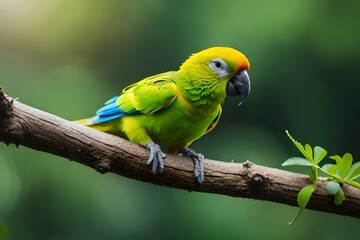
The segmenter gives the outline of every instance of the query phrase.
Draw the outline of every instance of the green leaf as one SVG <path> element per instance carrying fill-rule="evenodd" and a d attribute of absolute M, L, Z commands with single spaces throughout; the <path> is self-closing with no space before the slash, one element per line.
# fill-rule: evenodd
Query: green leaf
<path fill-rule="evenodd" d="M 302 188 L 298 194 L 297 201 L 300 208 L 303 209 L 305 208 L 308 202 L 309 201 L 312 194 L 316 188 L 317 187 L 313 184 L 306 186 Z"/>
<path fill-rule="evenodd" d="M 335 204 L 338 206 L 342 204 L 345 199 L 345 196 L 343 190 L 340 188 L 338 192 L 336 193 L 335 198 Z"/>
<path fill-rule="evenodd" d="M 344 179 L 345 181 L 347 180 L 351 180 L 355 179 L 360 176 L 360 162 L 357 162 L 352 165 Z"/>
<path fill-rule="evenodd" d="M 342 159 L 339 155 L 336 155 L 328 157 L 336 161 L 336 173 L 342 180 L 343 178 L 340 174 L 340 169 L 342 169 L 343 168 Z"/>
<path fill-rule="evenodd" d="M 337 166 L 336 164 L 324 164 L 322 168 L 319 169 L 321 170 L 332 177 L 341 181 L 342 179 L 339 175 L 337 169 L 338 171 Z"/>
<path fill-rule="evenodd" d="M 293 157 L 291 158 L 290 158 L 283 163 L 282 164 L 281 166 L 313 166 L 315 165 L 308 160 L 304 158 L 300 157 Z"/>
<path fill-rule="evenodd" d="M 341 188 L 339 183 L 338 183 L 334 181 L 329 181 L 326 186 L 326 190 L 328 194 L 332 195 L 336 195 L 340 188 Z"/>
<path fill-rule="evenodd" d="M 299 208 L 299 210 L 295 217 L 287 224 L 289 225 L 293 224 L 294 221 L 299 217 L 303 210 L 304 209 Z"/>
<path fill-rule="evenodd" d="M 314 149 L 314 158 L 315 164 L 317 164 L 321 162 L 325 157 L 327 155 L 327 151 L 319 146 L 315 146 Z"/>
<path fill-rule="evenodd" d="M 306 156 L 307 159 L 313 163 L 314 163 L 313 155 L 313 151 L 310 145 L 309 144 L 305 144 Z"/>
<path fill-rule="evenodd" d="M 335 160 L 337 165 L 340 166 L 338 165 L 342 165 L 342 161 L 341 163 L 342 160 L 340 156 L 338 155 L 332 155 L 334 156 L 330 156 L 329 158 Z"/>
<path fill-rule="evenodd" d="M 289 138 L 298 149 L 306 158 L 307 154 L 307 153 L 305 149 L 301 144 L 302 143 L 297 142 L 289 133 L 287 129 L 286 131 L 285 131 L 287 135 Z"/>
<path fill-rule="evenodd" d="M 305 208 L 312 194 L 316 188 L 317 187 L 313 184 L 306 186 L 300 190 L 297 197 L 297 201 L 299 206 L 299 210 L 296 216 L 290 221 L 288 225 L 291 225 L 300 215 Z"/>
<path fill-rule="evenodd" d="M 331 174 L 335 174 L 337 168 L 336 164 L 324 164 L 322 167 L 323 170 Z"/>
<path fill-rule="evenodd" d="M 351 167 L 353 162 L 353 158 L 351 154 L 349 153 L 345 153 L 342 158 L 343 166 L 343 170 L 344 178 L 348 172 L 349 171 Z M 341 173 L 341 170 L 340 171 Z"/>
<path fill-rule="evenodd" d="M 351 154 L 349 153 L 345 153 L 342 158 L 338 155 L 331 156 L 330 158 L 335 160 L 336 162 L 338 173 L 341 179 L 344 179 L 348 172 L 352 164 L 353 158 Z"/>

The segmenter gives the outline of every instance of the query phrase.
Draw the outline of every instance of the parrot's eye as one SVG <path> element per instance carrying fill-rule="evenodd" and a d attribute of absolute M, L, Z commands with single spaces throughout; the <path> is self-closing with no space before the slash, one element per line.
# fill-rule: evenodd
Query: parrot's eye
<path fill-rule="evenodd" d="M 224 60 L 220 58 L 216 58 L 209 62 L 209 67 L 214 71 L 217 73 L 219 78 L 225 77 L 228 73 L 227 69 L 227 65 Z"/>
<path fill-rule="evenodd" d="M 214 61 L 214 63 L 217 68 L 221 68 L 221 63 L 218 61 Z"/>

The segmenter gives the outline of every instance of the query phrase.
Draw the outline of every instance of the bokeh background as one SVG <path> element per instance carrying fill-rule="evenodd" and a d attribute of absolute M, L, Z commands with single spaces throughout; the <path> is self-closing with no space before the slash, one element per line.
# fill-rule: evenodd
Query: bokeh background
<path fill-rule="evenodd" d="M 214 131 L 194 144 L 193 148 L 210 158 L 240 162 L 248 159 L 258 164 L 279 168 L 283 160 L 299 154 L 283 132 L 287 129 L 301 142 L 322 146 L 332 154 L 352 153 L 355 159 L 360 159 L 359 140 L 360 126 L 359 121 L 360 1 L 179 1 L 149 0 L 120 1 L 0 0 L 0 84 L 8 94 L 27 104 L 70 120 L 91 116 L 106 100 L 120 92 L 122 88 L 149 75 L 176 69 L 192 53 L 213 46 L 230 46 L 240 50 L 250 59 L 251 67 L 252 91 L 245 105 L 237 107 L 238 99 L 227 99 L 222 118 Z M 8 239 L 212 239 L 340 239 L 359 239 L 359 219 L 307 210 L 293 226 L 286 225 L 297 212 L 297 208 L 273 203 L 179 190 L 140 182 L 111 174 L 102 175 L 91 169 L 58 157 L 22 147 L 8 146 L 1 144 L 0 149 L 0 223 L 8 230 Z"/>

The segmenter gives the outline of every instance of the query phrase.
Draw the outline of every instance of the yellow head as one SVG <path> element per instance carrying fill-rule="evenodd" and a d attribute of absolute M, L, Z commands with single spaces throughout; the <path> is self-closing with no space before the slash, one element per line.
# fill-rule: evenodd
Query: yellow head
<path fill-rule="evenodd" d="M 185 93 L 186 96 L 193 100 L 200 96 L 203 98 L 199 100 L 199 104 L 205 104 L 210 102 L 214 102 L 222 101 L 225 96 L 230 96 L 241 95 L 243 99 L 247 96 L 250 90 L 250 81 L 247 72 L 250 66 L 250 64 L 246 57 L 240 52 L 232 48 L 224 47 L 213 47 L 194 54 L 187 59 L 180 67 L 179 72 L 182 77 L 180 85 L 181 85 L 183 89 L 187 89 Z"/>
<path fill-rule="evenodd" d="M 217 61 L 215 60 L 220 60 L 221 64 L 225 63 L 227 65 L 220 66 L 229 73 L 235 73 L 240 70 L 245 70 L 249 69 L 250 65 L 248 60 L 245 55 L 238 51 L 232 48 L 226 47 L 213 47 L 201 51 L 190 56 L 180 67 L 180 69 L 185 69 L 200 68 L 204 71 L 211 75 L 217 74 L 217 72 L 205 67 L 210 64 L 209 63 Z"/>

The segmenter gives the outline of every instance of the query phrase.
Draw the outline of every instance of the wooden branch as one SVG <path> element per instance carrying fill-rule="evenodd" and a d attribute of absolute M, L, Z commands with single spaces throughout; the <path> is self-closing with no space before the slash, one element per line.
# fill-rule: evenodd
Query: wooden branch
<path fill-rule="evenodd" d="M 121 138 L 86 127 L 75 124 L 71 122 L 21 103 L 5 95 L 0 87 L 0 140 L 7 144 L 23 145 L 34 149 L 54 154 L 75 161 L 93 168 L 102 173 L 110 172 L 130 178 L 146 182 L 192 191 L 204 192 L 271 201 L 296 206 L 297 193 L 303 187 L 310 184 L 307 176 L 282 170 L 257 165 L 248 161 L 241 163 L 232 163 L 205 159 L 205 180 L 202 184 L 198 184 L 193 176 L 193 164 L 190 159 L 169 154 L 165 160 L 165 168 L 162 174 L 156 175 L 150 174 L 150 167 L 146 164 L 149 154 L 144 148 Z M 325 188 L 325 178 L 321 178 L 315 191 L 308 205 L 310 209 L 360 218 L 360 189 L 347 185 L 342 186 L 346 199 L 342 205 L 336 207 L 333 197 L 327 194 Z"/>

